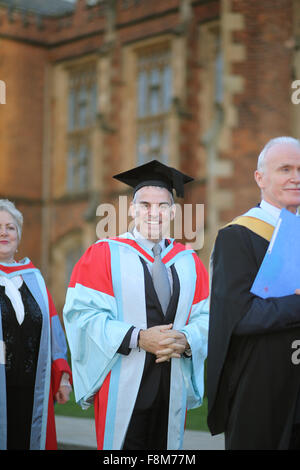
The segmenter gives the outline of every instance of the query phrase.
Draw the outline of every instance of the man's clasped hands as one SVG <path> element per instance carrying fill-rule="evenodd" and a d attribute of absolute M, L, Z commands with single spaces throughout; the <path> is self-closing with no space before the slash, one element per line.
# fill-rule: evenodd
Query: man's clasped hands
<path fill-rule="evenodd" d="M 189 345 L 185 335 L 181 332 L 173 329 L 173 323 L 166 325 L 159 325 L 140 331 L 139 342 L 138 346 L 146 351 L 156 355 L 156 363 L 168 361 L 172 358 L 180 358 L 182 353 L 189 348 Z"/>

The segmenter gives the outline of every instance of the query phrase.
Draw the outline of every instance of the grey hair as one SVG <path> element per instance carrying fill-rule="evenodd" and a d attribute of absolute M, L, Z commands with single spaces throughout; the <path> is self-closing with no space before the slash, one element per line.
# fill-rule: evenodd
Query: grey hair
<path fill-rule="evenodd" d="M 137 190 L 134 195 L 133 200 L 134 205 L 136 202 L 138 192 L 145 187 L 147 186 L 143 186 L 143 187 Z M 175 204 L 174 203 L 174 198 L 171 192 L 167 190 L 170 196 L 171 201 L 171 205 Z M 154 186 L 149 185 L 149 186 L 146 187 L 160 187 L 158 186 Z M 166 189 L 168 188 L 163 188 L 162 186 L 162 189 Z"/>
<path fill-rule="evenodd" d="M 15 207 L 14 203 L 10 201 L 7 199 L 0 199 L 0 211 L 4 211 L 9 213 L 13 218 L 16 224 L 17 231 L 18 237 L 18 241 L 22 240 L 21 239 L 23 223 L 23 216 L 21 212 Z"/>
<path fill-rule="evenodd" d="M 257 169 L 258 171 L 263 172 L 265 165 L 265 158 L 267 153 L 270 149 L 272 147 L 277 144 L 291 144 L 298 148 L 300 151 L 300 142 L 298 139 L 288 136 L 280 136 L 282 137 L 277 137 L 272 139 L 268 142 L 260 153 L 258 158 L 257 165 Z"/>

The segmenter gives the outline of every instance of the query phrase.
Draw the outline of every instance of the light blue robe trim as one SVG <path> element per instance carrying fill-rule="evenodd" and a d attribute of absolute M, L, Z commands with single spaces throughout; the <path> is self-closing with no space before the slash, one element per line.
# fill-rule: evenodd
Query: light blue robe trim
<path fill-rule="evenodd" d="M 180 258 L 189 254 L 190 255 L 196 252 L 193 251 L 195 250 L 188 249 L 186 250 L 181 251 L 178 253 L 171 259 L 165 264 L 167 268 L 171 266 L 172 264 L 176 264 Z"/>
<path fill-rule="evenodd" d="M 177 359 L 175 358 L 171 360 L 171 379 L 170 388 L 169 411 L 168 445 L 168 449 L 176 450 L 181 448 L 184 429 L 181 425 L 184 423 L 186 408 L 186 404 L 182 402 L 184 396 L 186 398 L 185 384 L 183 380 L 182 365 L 187 359 L 183 358 Z M 181 257 L 175 265 L 176 270 L 180 281 L 180 291 L 176 315 L 173 327 L 177 330 L 181 330 L 186 323 L 193 301 L 196 282 L 196 274 L 194 258 L 190 256 L 185 258 Z"/>
<path fill-rule="evenodd" d="M 38 272 L 40 271 L 36 268 L 30 268 L 32 269 L 28 269 L 20 270 L 16 272 L 11 273 L 7 273 L 1 270 L 0 271 L 0 275 L 4 276 L 8 278 L 11 278 L 17 275 L 19 275 L 23 276 L 25 274 Z"/>
<path fill-rule="evenodd" d="M 120 246 L 124 246 L 124 244 L 122 241 L 110 239 L 102 239 L 104 240 L 99 240 L 95 243 L 105 242 L 109 243 L 110 246 L 116 245 Z M 129 239 L 135 241 L 136 241 L 130 233 L 126 234 L 124 234 L 118 238 L 120 238 Z M 127 249 L 131 251 L 136 254 L 137 254 L 137 249 L 128 244 L 126 244 Z M 150 256 L 153 258 L 153 252 L 147 248 L 143 246 L 142 249 L 144 251 Z M 138 251 L 139 256 L 149 263 L 148 259 L 142 252 Z M 162 251 L 162 255 L 163 257 L 163 253 L 166 251 Z M 131 235 L 127 237 L 125 235 Z M 166 248 L 169 249 L 169 247 Z"/>
<path fill-rule="evenodd" d="M 177 450 L 179 450 L 183 448 L 183 443 L 185 427 L 186 419 L 187 394 L 186 389 L 184 383 L 183 382 L 182 393 L 181 415 L 181 420 L 179 424 L 179 438 L 178 443 Z M 171 435 L 168 436 L 168 442 L 172 442 L 172 436 L 171 428 L 169 428 L 169 434 L 171 434 Z"/>
<path fill-rule="evenodd" d="M 196 284 L 196 269 L 194 260 L 191 256 L 187 258 L 179 258 L 175 265 L 180 281 L 180 294 L 174 327 L 185 334 L 192 350 L 192 357 L 188 358 L 172 359 L 172 371 L 170 393 L 170 401 L 169 422 L 173 431 L 169 433 L 169 439 L 168 444 L 170 449 L 181 449 L 183 436 L 186 409 L 198 407 L 202 404 L 204 389 L 204 363 L 207 353 L 208 317 L 208 300 L 206 299 L 192 306 Z M 184 397 L 185 403 L 180 402 L 179 397 Z M 190 311 L 189 322 L 186 326 L 189 313 Z"/>
<path fill-rule="evenodd" d="M 24 259 L 17 263 L 13 264 L 13 267 L 24 267 L 24 269 L 21 269 L 17 271 L 15 271 L 11 273 L 7 273 L 4 271 L 0 269 L 0 275 L 2 275 L 8 278 L 11 278 L 18 275 L 22 275 L 25 273 L 35 272 L 39 272 L 39 270 L 35 267 L 28 269 L 27 266 L 31 262 L 29 258 L 24 258 Z M 12 265 L 11 263 L 4 263 L 4 262 L 0 264 L 3 266 L 11 267 Z"/>
<path fill-rule="evenodd" d="M 176 262 L 178 258 L 185 255 L 194 253 L 194 250 L 188 249 L 180 252 L 176 255 L 171 258 L 166 264 L 167 268 Z M 139 251 L 134 247 L 130 245 L 126 244 L 127 249 L 132 251 L 133 253 L 138 254 L 142 258 L 143 258 L 146 263 L 150 263 L 151 262 L 143 253 Z M 124 243 L 122 241 L 110 239 L 102 239 L 104 240 L 99 240 L 95 243 L 108 242 L 111 246 L 115 244 L 120 246 L 124 246 Z M 166 248 L 162 250 L 161 254 L 161 258 L 163 258 L 173 249 L 174 245 L 174 239 L 170 239 L 170 244 Z M 132 234 L 130 232 L 123 234 L 118 238 L 128 239 L 136 241 Z M 153 258 L 153 252 L 144 246 L 140 247 L 148 254 Z M 154 258 L 153 261 L 154 263 Z"/>
<path fill-rule="evenodd" d="M 108 401 L 106 415 L 105 432 L 104 436 L 103 449 L 113 449 L 113 442 L 115 434 L 116 414 L 116 405 L 121 365 L 121 357 L 118 353 L 116 362 L 111 371 L 111 375 L 109 389 Z M 119 296 L 120 282 L 120 261 L 118 251 L 113 245 L 110 250 L 111 254 L 111 264 L 113 283 L 113 289 L 115 296 L 117 292 L 117 296 L 115 298 L 119 321 L 123 321 L 123 314 L 122 303 Z"/>
<path fill-rule="evenodd" d="M 187 408 L 190 409 L 201 406 L 204 392 L 204 362 L 207 356 L 207 339 L 209 320 L 209 297 L 192 306 L 191 313 L 188 325 L 184 326 L 181 330 L 186 336 L 192 351 L 192 358 L 182 362 L 182 368 L 188 394 L 187 399 Z"/>
<path fill-rule="evenodd" d="M 52 317 L 51 322 L 51 358 L 53 362 L 58 359 L 63 358 L 67 360 L 67 347 L 63 330 L 61 326 L 60 317 L 57 315 Z"/>
<path fill-rule="evenodd" d="M 48 297 L 45 284 L 43 279 L 39 272 L 35 273 L 32 272 L 23 274 L 23 278 L 40 308 L 43 316 L 39 354 L 37 366 L 35 386 L 31 434 L 30 445 L 30 449 L 35 450 L 41 450 L 45 449 L 47 425 L 49 395 L 51 374 L 50 325 L 50 321 Z"/>
<path fill-rule="evenodd" d="M 143 329 L 147 328 L 144 277 L 143 268 L 138 256 L 132 256 L 128 250 L 128 246 L 123 244 L 122 246 L 111 245 L 112 263 L 112 275 L 115 295 L 118 300 L 118 309 L 120 309 L 120 314 L 125 322 Z M 113 395 L 118 398 L 115 400 L 116 404 L 115 417 L 116 415 L 114 439 L 113 438 L 112 447 L 106 447 L 106 449 L 118 449 L 122 448 L 124 439 L 129 423 L 134 406 L 143 372 L 146 353 L 143 350 L 133 349 L 128 356 L 121 355 L 120 360 L 119 381 Z M 130 400 L 127 394 L 130 388 Z M 117 258 L 119 262 L 115 262 Z"/>
<path fill-rule="evenodd" d="M 116 415 L 117 401 L 119 385 L 121 366 L 121 359 L 119 356 L 118 359 L 113 367 L 111 371 L 111 375 L 109 387 L 109 391 L 107 407 L 105 429 L 103 446 L 103 450 L 114 450 L 114 445 L 113 443 L 116 435 L 118 435 L 118 429 L 116 425 Z"/>
<path fill-rule="evenodd" d="M 119 320 L 115 298 L 109 295 L 84 286 L 77 282 L 76 286 L 68 289 L 64 309 L 64 316 L 66 332 L 72 355 L 72 369 L 74 380 L 74 388 L 76 401 L 84 408 L 90 405 L 88 400 L 98 391 L 109 372 L 112 368 L 120 356 L 116 353 L 124 337 L 131 325 L 128 325 Z"/>

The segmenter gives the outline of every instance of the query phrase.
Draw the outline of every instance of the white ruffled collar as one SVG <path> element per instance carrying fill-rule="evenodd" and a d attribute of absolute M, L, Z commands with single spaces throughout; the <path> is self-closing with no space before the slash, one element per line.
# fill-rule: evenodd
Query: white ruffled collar
<path fill-rule="evenodd" d="M 19 275 L 15 276 L 11 278 L 5 277 L 7 276 L 0 275 L 0 285 L 5 286 L 5 293 L 10 300 L 14 309 L 18 323 L 21 325 L 24 319 L 25 314 L 23 302 L 21 296 L 19 289 L 23 283 L 23 278 Z"/>

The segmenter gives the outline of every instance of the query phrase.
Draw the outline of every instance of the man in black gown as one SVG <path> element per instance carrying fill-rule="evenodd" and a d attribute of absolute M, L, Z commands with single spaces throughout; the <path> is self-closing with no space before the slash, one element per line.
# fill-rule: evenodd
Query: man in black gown
<path fill-rule="evenodd" d="M 260 154 L 255 179 L 261 191 L 262 200 L 260 204 L 219 231 L 212 254 L 211 263 L 212 280 L 207 369 L 208 423 L 212 435 L 225 432 L 225 449 L 300 449 L 300 366 L 292 362 L 293 342 L 300 339 L 300 298 L 300 288 L 294 294 L 283 297 L 262 299 L 252 294 L 250 290 L 266 251 L 281 209 L 285 208 L 296 214 L 300 203 L 300 142 L 291 138 L 277 138 L 270 141 Z"/>

